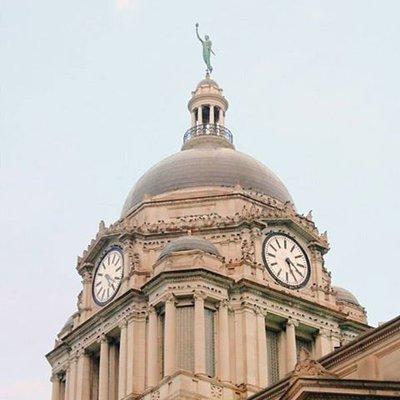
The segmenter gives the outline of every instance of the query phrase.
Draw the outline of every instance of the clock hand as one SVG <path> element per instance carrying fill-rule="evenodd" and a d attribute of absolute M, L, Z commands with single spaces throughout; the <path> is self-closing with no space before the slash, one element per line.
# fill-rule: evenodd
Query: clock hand
<path fill-rule="evenodd" d="M 289 270 L 295 281 L 297 282 L 297 279 L 293 272 L 292 268 L 291 267 L 291 262 L 289 258 L 285 258 L 287 259 L 285 260 L 289 268 Z"/>
<path fill-rule="evenodd" d="M 299 270 L 293 263 L 289 258 L 289 263 L 293 266 L 296 271 L 300 276 L 304 277 L 304 276 Z"/>

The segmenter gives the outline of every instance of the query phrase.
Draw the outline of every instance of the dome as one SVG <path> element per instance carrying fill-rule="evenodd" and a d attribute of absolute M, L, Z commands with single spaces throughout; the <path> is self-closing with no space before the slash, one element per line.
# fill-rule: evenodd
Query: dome
<path fill-rule="evenodd" d="M 334 291 L 336 291 L 337 296 L 337 300 L 343 302 L 349 303 L 357 306 L 361 306 L 360 305 L 356 297 L 349 291 L 343 288 L 339 287 L 333 287 Z"/>
<path fill-rule="evenodd" d="M 217 89 L 219 89 L 219 86 L 216 81 L 215 81 L 208 76 L 205 79 L 201 80 L 197 86 L 197 89 L 201 87 L 201 86 L 208 85 L 215 87 Z"/>
<path fill-rule="evenodd" d="M 276 175 L 261 163 L 249 156 L 230 148 L 208 146 L 203 143 L 202 147 L 191 148 L 177 153 L 164 159 L 153 167 L 140 178 L 127 197 L 122 212 L 122 217 L 126 216 L 133 208 L 143 201 L 146 195 L 153 196 L 186 188 L 207 187 L 234 187 L 238 185 L 247 190 L 254 190 L 276 199 L 284 203 L 288 201 L 293 202 L 288 190 Z"/>
<path fill-rule="evenodd" d="M 159 260 L 175 252 L 194 250 L 200 250 L 207 253 L 219 256 L 219 252 L 215 246 L 207 240 L 200 238 L 192 236 L 186 236 L 177 239 L 167 244 L 162 251 L 157 259 Z"/>
<path fill-rule="evenodd" d="M 239 186 L 246 190 L 253 190 L 271 197 L 282 203 L 293 202 L 289 192 L 277 176 L 260 162 L 245 154 L 235 150 L 232 133 L 225 126 L 225 114 L 228 108 L 228 103 L 217 83 L 207 74 L 205 78 L 201 80 L 188 103 L 188 107 L 191 117 L 191 128 L 184 134 L 184 143 L 181 151 L 166 158 L 154 166 L 141 177 L 130 191 L 123 207 L 121 217 L 125 217 L 146 198 L 185 189 L 227 187 L 232 188 Z"/>

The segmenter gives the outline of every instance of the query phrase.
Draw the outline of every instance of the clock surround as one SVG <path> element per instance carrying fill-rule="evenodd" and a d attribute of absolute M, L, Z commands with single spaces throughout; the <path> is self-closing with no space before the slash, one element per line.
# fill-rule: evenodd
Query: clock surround
<path fill-rule="evenodd" d="M 118 292 L 122 283 L 123 278 L 124 274 L 124 263 L 123 252 L 120 246 L 115 245 L 108 248 L 101 257 L 97 264 L 93 277 L 92 286 L 92 296 L 93 300 L 96 304 L 100 306 L 104 306 L 109 303 L 114 299 Z M 113 277 L 108 274 L 104 275 L 109 283 L 109 289 L 111 286 L 112 290 L 111 295 L 107 295 L 106 299 L 104 301 L 104 295 L 101 299 L 99 298 L 100 294 L 95 291 L 96 285 L 103 287 L 100 280 L 97 279 L 100 273 L 99 271 L 100 267 L 104 266 L 106 268 L 104 264 L 105 260 L 113 253 L 118 256 L 117 260 L 113 259 L 107 266 L 113 266 L 113 264 L 117 266 L 117 268 L 114 268 L 114 272 L 122 271 L 121 273 Z M 109 282 L 116 281 L 115 287 Z M 105 288 L 102 294 L 106 293 Z"/>
<path fill-rule="evenodd" d="M 280 285 L 290 289 L 303 289 L 308 283 L 311 276 L 311 265 L 307 253 L 304 249 L 294 237 L 286 233 L 274 231 L 267 234 L 262 245 L 262 258 L 265 267 L 274 280 Z M 293 244 L 291 245 L 297 250 L 298 258 L 300 255 L 305 262 L 304 269 L 304 276 L 300 273 L 303 269 L 299 270 L 299 264 L 294 260 L 292 258 L 286 257 L 285 263 L 289 263 L 289 270 L 296 280 L 295 276 L 302 276 L 301 281 L 297 284 L 289 283 L 288 274 L 290 273 L 286 271 L 286 281 L 280 278 L 278 273 L 275 272 L 268 258 L 274 257 L 276 256 L 267 252 L 267 246 L 274 237 L 282 237 Z M 266 252 L 270 256 L 266 257 Z M 281 250 L 280 246 L 278 250 Z"/>

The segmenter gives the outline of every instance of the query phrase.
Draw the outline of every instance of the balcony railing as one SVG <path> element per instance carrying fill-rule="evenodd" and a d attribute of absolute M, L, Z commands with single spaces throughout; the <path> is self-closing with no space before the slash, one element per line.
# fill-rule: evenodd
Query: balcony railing
<path fill-rule="evenodd" d="M 233 143 L 233 135 L 228 129 L 221 125 L 215 124 L 200 124 L 193 127 L 186 131 L 184 135 L 184 140 L 183 138 L 184 143 L 193 138 L 201 136 L 212 136 L 223 137 L 231 143 Z"/>

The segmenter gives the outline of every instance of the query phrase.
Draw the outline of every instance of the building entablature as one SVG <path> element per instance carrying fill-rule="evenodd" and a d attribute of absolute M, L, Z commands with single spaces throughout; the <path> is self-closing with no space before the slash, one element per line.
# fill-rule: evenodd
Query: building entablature
<path fill-rule="evenodd" d="M 131 289 L 106 307 L 102 309 L 82 323 L 72 328 L 70 332 L 59 340 L 54 349 L 46 355 L 50 363 L 62 353 L 68 352 L 69 356 L 73 356 L 89 347 L 93 343 L 99 340 L 101 336 L 106 334 L 128 320 L 135 318 L 146 318 L 147 308 L 147 303 L 142 293 L 136 290 Z"/>
<path fill-rule="evenodd" d="M 261 227 L 267 224 L 274 226 L 279 224 L 288 226 L 302 235 L 310 242 L 310 246 L 316 246 L 324 254 L 329 248 L 325 234 L 320 235 L 314 224 L 310 219 L 295 213 L 293 206 L 288 204 L 280 205 L 276 200 L 268 198 L 263 203 L 247 194 L 241 193 L 234 193 L 221 199 L 209 196 L 201 201 L 197 198 L 196 203 L 190 202 L 185 210 L 184 203 L 181 209 L 179 201 L 173 201 L 173 211 L 168 209 L 168 205 L 163 202 L 155 202 L 148 204 L 140 211 L 107 227 L 101 222 L 99 226 L 99 231 L 78 260 L 78 268 L 89 259 L 92 252 L 96 253 L 101 246 L 108 241 L 119 237 L 122 238 L 128 235 L 144 238 L 163 236 L 167 233 L 176 234 L 181 234 L 191 230 L 193 233 L 237 228 L 244 224 L 248 224 Z M 211 213 L 205 212 L 210 206 L 210 201 L 217 211 Z M 226 215 L 218 213 L 218 203 L 221 207 L 221 211 Z"/>

